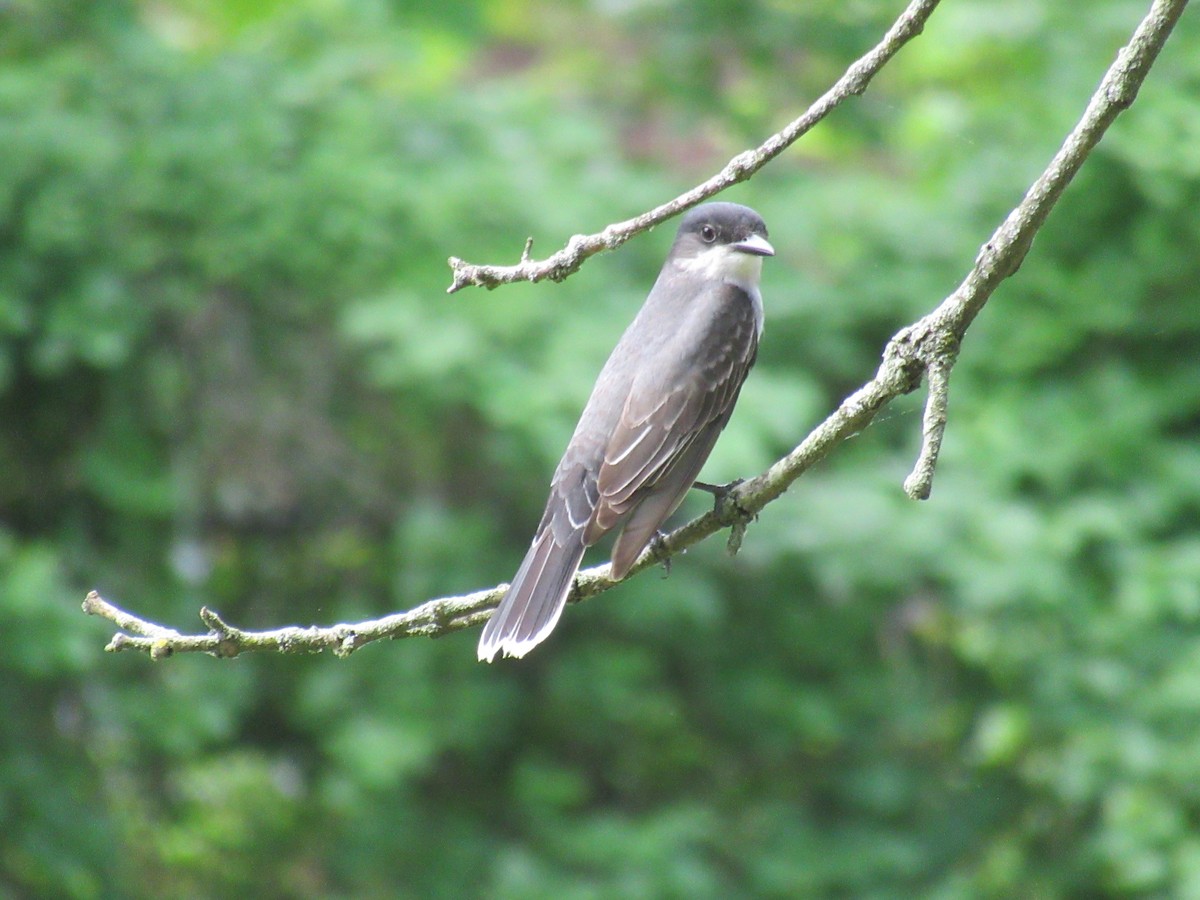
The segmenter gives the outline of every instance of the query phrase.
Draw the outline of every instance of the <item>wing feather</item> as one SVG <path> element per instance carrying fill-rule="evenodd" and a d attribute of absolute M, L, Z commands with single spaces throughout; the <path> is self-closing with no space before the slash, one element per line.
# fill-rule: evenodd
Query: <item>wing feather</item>
<path fill-rule="evenodd" d="M 592 544 L 642 501 L 665 477 L 679 459 L 686 457 L 700 435 L 722 430 L 756 354 L 758 331 L 750 298 L 732 286 L 717 316 L 713 317 L 705 334 L 681 335 L 681 342 L 691 353 L 663 353 L 664 366 L 639 372 L 634 379 L 619 420 L 608 441 L 596 480 L 599 496 L 584 539 Z M 671 512 L 691 484 L 671 487 L 675 495 L 661 506 Z M 713 442 L 706 439 L 705 458 Z M 697 468 L 704 463 L 702 458 L 688 468 Z"/>

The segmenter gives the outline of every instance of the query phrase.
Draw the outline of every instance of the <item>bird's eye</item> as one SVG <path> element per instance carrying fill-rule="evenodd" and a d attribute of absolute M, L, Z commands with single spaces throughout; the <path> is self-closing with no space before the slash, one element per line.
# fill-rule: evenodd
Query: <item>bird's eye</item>
<path fill-rule="evenodd" d="M 716 238 L 716 230 L 710 225 L 704 225 L 700 232 L 702 239 L 707 243 L 712 243 Z"/>

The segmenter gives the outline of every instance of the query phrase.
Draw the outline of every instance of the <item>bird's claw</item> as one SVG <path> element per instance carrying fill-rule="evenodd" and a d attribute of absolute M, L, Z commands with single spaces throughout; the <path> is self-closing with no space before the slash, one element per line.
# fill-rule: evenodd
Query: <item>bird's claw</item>
<path fill-rule="evenodd" d="M 693 487 L 713 495 L 714 499 L 714 507 L 719 509 L 723 501 L 739 486 L 744 482 L 744 479 L 738 478 L 724 484 L 713 484 L 699 481 L 693 482 Z"/>
<path fill-rule="evenodd" d="M 665 533 L 661 531 L 657 531 L 651 539 L 648 546 L 651 553 L 657 561 L 661 563 L 664 569 L 664 579 L 670 576 L 672 559 L 666 546 L 665 539 Z"/>

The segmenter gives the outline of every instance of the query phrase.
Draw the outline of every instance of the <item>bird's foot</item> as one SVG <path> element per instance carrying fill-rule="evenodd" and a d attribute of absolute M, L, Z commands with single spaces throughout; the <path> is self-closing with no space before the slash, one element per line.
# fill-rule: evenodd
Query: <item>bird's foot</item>
<path fill-rule="evenodd" d="M 648 548 L 653 556 L 664 568 L 664 579 L 670 576 L 672 559 L 665 542 L 665 533 L 662 531 L 657 531 L 648 543 Z"/>
<path fill-rule="evenodd" d="M 713 495 L 717 506 L 737 487 L 743 483 L 744 479 L 739 478 L 724 484 L 714 484 L 698 481 L 693 482 L 693 488 L 698 489 Z"/>
<path fill-rule="evenodd" d="M 728 483 L 719 485 L 695 481 L 693 487 L 711 493 L 714 497 L 714 512 L 723 525 L 727 525 L 731 529 L 727 547 L 730 554 L 735 555 L 740 549 L 747 525 L 757 518 L 757 514 L 744 509 L 738 502 L 734 494 L 735 489 L 743 483 L 743 479 L 736 479 Z"/>
<path fill-rule="evenodd" d="M 693 487 L 712 494 L 714 498 L 714 511 L 721 520 L 723 524 L 730 525 L 740 521 L 744 523 L 757 518 L 757 514 L 747 511 L 738 503 L 733 495 L 736 488 L 745 482 L 740 478 L 724 484 L 716 485 L 698 481 L 693 483 Z"/>

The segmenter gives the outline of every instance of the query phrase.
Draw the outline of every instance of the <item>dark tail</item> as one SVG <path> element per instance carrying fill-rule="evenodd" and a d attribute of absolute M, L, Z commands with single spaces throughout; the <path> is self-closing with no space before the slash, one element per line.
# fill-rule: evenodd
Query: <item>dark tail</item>
<path fill-rule="evenodd" d="M 569 535 L 565 547 L 555 540 L 552 527 L 548 524 L 538 534 L 515 576 L 507 594 L 484 627 L 478 647 L 478 660 L 491 662 L 499 651 L 506 656 L 520 658 L 545 639 L 555 627 L 565 605 L 569 589 L 584 552 L 582 529 Z"/>

